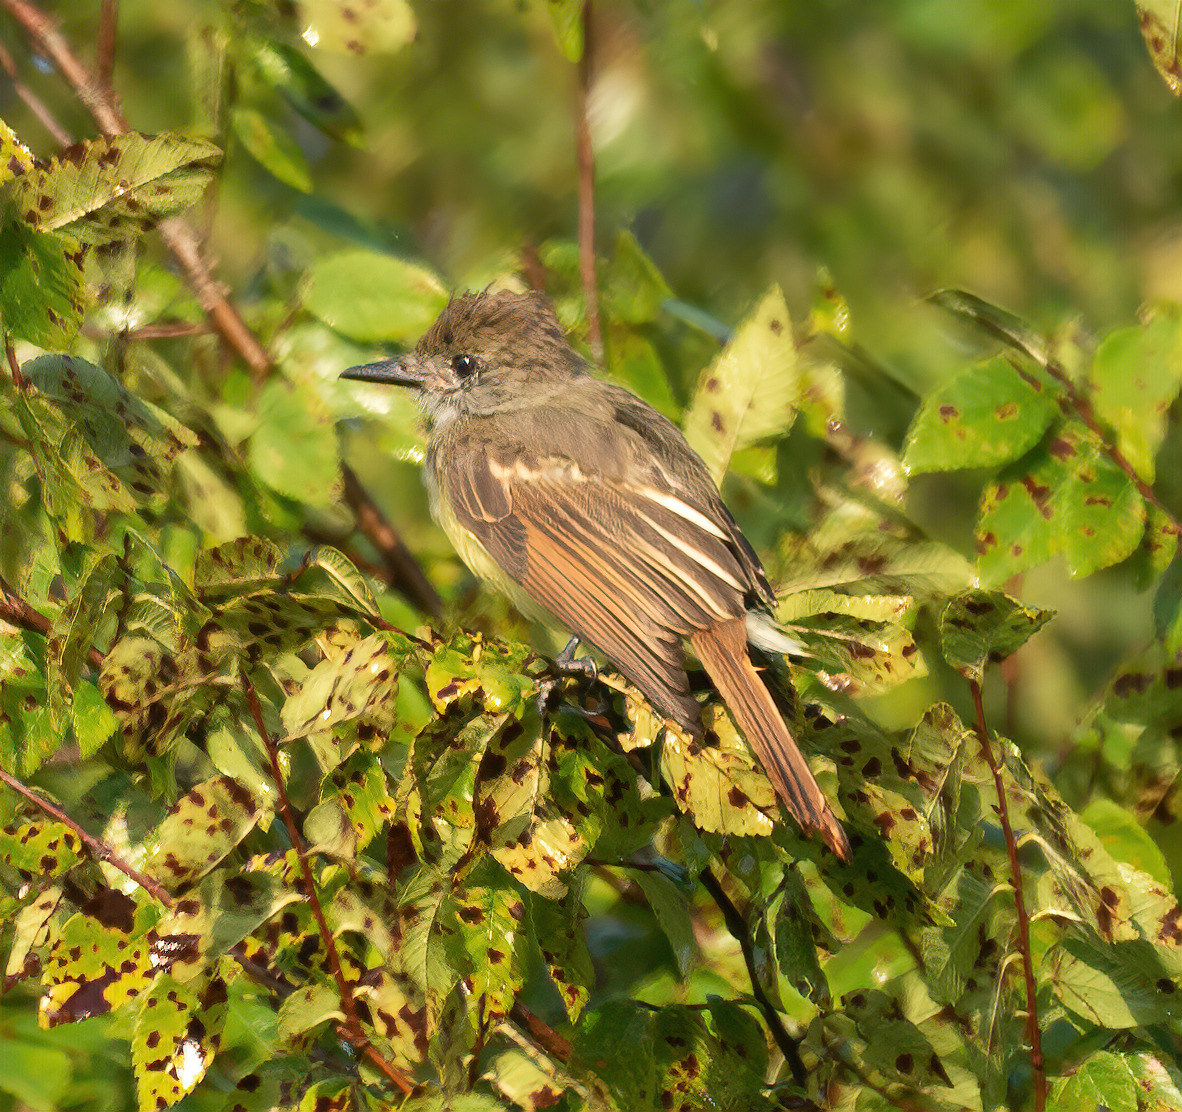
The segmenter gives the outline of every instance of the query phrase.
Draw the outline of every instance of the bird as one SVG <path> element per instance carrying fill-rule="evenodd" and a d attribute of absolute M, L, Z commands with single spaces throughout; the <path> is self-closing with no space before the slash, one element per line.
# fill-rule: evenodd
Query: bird
<path fill-rule="evenodd" d="M 525 614 L 554 619 L 603 655 L 664 716 L 695 737 L 702 737 L 701 707 L 690 691 L 684 645 L 687 639 L 785 806 L 806 833 L 816 832 L 841 860 L 851 858 L 850 842 L 749 655 L 748 644 L 768 639 L 775 597 L 762 565 L 725 504 L 703 461 L 672 422 L 623 387 L 598 379 L 571 344 L 545 294 L 487 291 L 454 295 L 411 352 L 344 370 L 341 378 L 413 388 L 429 427 L 424 471 L 433 514 L 470 570 L 508 595 Z"/>

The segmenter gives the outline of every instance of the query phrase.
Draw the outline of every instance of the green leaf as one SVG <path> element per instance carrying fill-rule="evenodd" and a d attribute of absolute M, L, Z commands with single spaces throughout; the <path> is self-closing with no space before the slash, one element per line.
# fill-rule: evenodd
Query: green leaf
<path fill-rule="evenodd" d="M 280 1005 L 278 1015 L 278 1036 L 286 1042 L 329 1022 L 339 1022 L 344 1020 L 339 993 L 334 986 L 327 984 L 311 984 L 297 990 L 285 998 Z"/>
<path fill-rule="evenodd" d="M 952 599 L 945 608 L 940 618 L 940 634 L 943 654 L 950 665 L 970 679 L 981 682 L 986 664 L 1000 662 L 1015 652 L 1054 616 L 1054 611 L 1025 607 L 1002 591 L 969 590 Z"/>
<path fill-rule="evenodd" d="M 43 348 L 59 349 L 68 347 L 80 327 L 86 299 L 83 281 L 83 252 L 77 241 L 68 235 L 39 231 L 33 225 L 17 219 L 5 219 L 0 212 L 0 328 Z"/>
<path fill-rule="evenodd" d="M 1145 504 L 1133 482 L 1106 454 L 1101 444 L 1079 421 L 1068 421 L 1027 456 L 1004 469 L 983 493 L 976 531 L 979 568 L 982 580 L 994 584 L 1062 553 L 1072 576 L 1084 576 L 1124 560 L 1135 551 L 1145 528 Z"/>
<path fill-rule="evenodd" d="M 147 223 L 181 212 L 198 201 L 211 178 L 210 163 L 220 157 L 220 150 L 209 143 L 166 134 L 151 137 L 133 133 L 86 140 L 55 156 L 45 169 L 35 169 L 20 180 L 14 201 L 30 222 L 45 230 L 65 230 L 84 243 L 99 244 L 137 236 Z"/>
<path fill-rule="evenodd" d="M 799 871 L 786 868 L 781 892 L 775 906 L 772 934 L 776 963 L 780 972 L 800 995 L 818 1004 L 828 1003 L 830 996 L 829 987 L 818 957 L 816 938 L 826 934 L 818 918 Z"/>
<path fill-rule="evenodd" d="M 1182 95 L 1182 33 L 1179 26 L 1177 6 L 1175 0 L 1140 0 L 1135 5 L 1142 32 L 1154 64 L 1166 84 L 1175 95 Z"/>
<path fill-rule="evenodd" d="M 303 152 L 294 138 L 259 111 L 248 107 L 236 106 L 231 110 L 230 123 L 235 135 L 252 157 L 277 179 L 304 193 L 311 193 L 313 186 L 310 169 Z"/>
<path fill-rule="evenodd" d="M 693 923 L 686 894 L 667 877 L 659 873 L 645 870 L 634 869 L 628 871 L 631 878 L 641 890 L 672 950 L 677 967 L 683 978 L 688 977 L 699 956 L 699 948 L 694 935 Z"/>
<path fill-rule="evenodd" d="M 1182 385 L 1182 319 L 1162 311 L 1144 325 L 1116 330 L 1105 337 L 1097 349 L 1089 376 L 1091 400 L 1099 417 L 1113 429 L 1116 435 L 1116 446 L 1136 473 L 1149 484 L 1155 479 L 1155 455 L 1165 436 L 1168 412 Z"/>
<path fill-rule="evenodd" d="M 1109 1112 L 1137 1112 L 1140 1107 L 1137 1079 L 1122 1055 L 1106 1051 L 1099 1051 L 1088 1058 L 1068 1077 L 1055 1079 L 1047 1106 L 1049 1112 L 1078 1112 L 1085 1109 L 1105 1109 Z"/>
<path fill-rule="evenodd" d="M 304 307 L 326 324 L 347 336 L 362 342 L 390 342 L 413 343 L 426 331 L 447 302 L 447 290 L 438 276 L 425 268 L 395 256 L 363 250 L 351 250 L 319 258 L 312 266 L 304 294 Z"/>
<path fill-rule="evenodd" d="M 75 689 L 72 707 L 72 721 L 73 731 L 83 757 L 91 756 L 119 729 L 119 720 L 104 700 L 97 687 L 89 682 L 81 682 Z"/>
<path fill-rule="evenodd" d="M 339 446 L 332 416 L 322 401 L 308 390 L 298 390 L 281 376 L 271 376 L 258 398 L 259 425 L 250 439 L 250 467 L 256 476 L 279 494 L 315 507 L 326 507 L 334 503 L 341 480 Z"/>
<path fill-rule="evenodd" d="M 327 135 L 357 145 L 362 141 L 361 122 L 356 112 L 340 93 L 298 49 L 274 38 L 250 42 L 251 61 L 257 71 L 268 84 L 279 90 L 290 105 L 302 116 Z"/>
<path fill-rule="evenodd" d="M 686 439 L 703 459 L 716 483 L 721 481 L 735 452 L 787 433 L 793 423 L 800 387 L 800 368 L 787 307 L 779 287 L 773 287 L 739 328 L 731 342 L 701 376 L 683 423 Z"/>
<path fill-rule="evenodd" d="M 998 465 L 1017 458 L 1036 445 L 1058 412 L 1057 400 L 1039 379 L 1024 375 L 1001 355 L 950 380 L 926 398 L 907 435 L 903 461 L 909 472 L 939 471 Z"/>
<path fill-rule="evenodd" d="M 583 885 L 577 884 L 558 901 L 534 895 L 530 899 L 530 915 L 536 939 L 548 972 L 571 1022 L 577 1021 L 589 999 L 595 973 L 582 925 L 582 919 L 585 913 L 578 891 Z"/>
<path fill-rule="evenodd" d="M 416 32 L 416 23 L 412 9 L 407 0 L 370 0 L 360 5 L 349 3 L 345 0 L 299 0 L 299 15 L 302 37 L 310 44 L 317 48 L 356 56 L 396 52 L 413 40 Z"/>
<path fill-rule="evenodd" d="M 1141 1027 L 1177 1018 L 1182 1012 L 1176 985 L 1178 970 L 1164 967 L 1153 949 L 1138 941 L 1125 942 L 1104 946 L 1079 939 L 1069 938 L 1050 949 L 1042 969 L 1050 981 L 1058 998 L 1070 1012 L 1086 1023 L 1113 1029 Z"/>
<path fill-rule="evenodd" d="M 659 270 L 630 231 L 622 230 L 618 236 L 604 285 L 604 306 L 609 318 L 635 326 L 650 323 L 657 318 L 665 301 L 672 296 L 672 292 Z"/>
<path fill-rule="evenodd" d="M 547 0 L 547 5 L 550 15 L 555 39 L 563 55 L 572 63 L 580 61 L 584 48 L 584 41 L 582 20 L 583 10 L 585 0 Z"/>

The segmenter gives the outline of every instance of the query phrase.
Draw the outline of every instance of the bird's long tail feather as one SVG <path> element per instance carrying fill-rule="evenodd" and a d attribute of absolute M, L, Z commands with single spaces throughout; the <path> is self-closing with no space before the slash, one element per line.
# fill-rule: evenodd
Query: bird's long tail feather
<path fill-rule="evenodd" d="M 777 794 L 805 831 L 816 830 L 840 858 L 848 861 L 852 852 L 846 835 L 751 661 L 747 649 L 747 635 L 744 619 L 738 618 L 692 634 L 690 641 L 716 688 L 734 715 L 747 740 L 772 782 Z"/>

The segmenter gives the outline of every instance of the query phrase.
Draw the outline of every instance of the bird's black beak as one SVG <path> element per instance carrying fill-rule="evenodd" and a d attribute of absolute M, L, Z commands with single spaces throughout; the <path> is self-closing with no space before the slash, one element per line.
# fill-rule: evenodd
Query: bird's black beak
<path fill-rule="evenodd" d="M 424 384 L 422 366 L 411 354 L 352 367 L 341 373 L 340 378 L 381 384 L 420 387 Z"/>

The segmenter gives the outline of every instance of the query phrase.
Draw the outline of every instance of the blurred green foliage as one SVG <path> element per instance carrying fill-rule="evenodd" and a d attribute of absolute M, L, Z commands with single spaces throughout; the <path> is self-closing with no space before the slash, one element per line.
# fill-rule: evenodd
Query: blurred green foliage
<path fill-rule="evenodd" d="M 1176 556 L 1182 472 L 1176 401 L 1182 378 L 1181 108 L 1150 62 L 1169 78 L 1178 56 L 1162 3 L 894 0 L 890 4 L 599 0 L 586 36 L 579 0 L 122 1 L 112 81 L 133 133 L 102 137 L 78 93 L 23 31 L 17 3 L 0 3 L 0 32 L 19 79 L 79 144 L 63 150 L 27 97 L 0 82 L 0 322 L 10 355 L 0 391 L 0 765 L 172 894 L 134 886 L 56 819 L 0 788 L 0 944 L 7 956 L 0 1020 L 0 1108 L 384 1108 L 394 1092 L 367 1045 L 420 1087 L 405 1108 L 775 1108 L 797 1098 L 835 1109 L 1034 1107 L 1022 958 L 1030 960 L 1053 1108 L 1178 1108 L 1181 841 L 1176 830 L 1182 599 Z M 582 52 L 587 51 L 605 370 L 685 427 L 768 566 L 786 622 L 811 655 L 765 665 L 857 847 L 848 867 L 780 822 L 766 781 L 721 709 L 707 706 L 711 746 L 670 734 L 617 676 L 538 708 L 549 638 L 475 586 L 430 519 L 418 472 L 424 438 L 412 398 L 336 382 L 342 368 L 414 342 L 452 290 L 541 278 L 576 343 L 588 346 L 589 312 L 578 274 L 574 107 Z M 182 211 L 201 232 L 218 281 L 275 363 L 255 366 L 212 331 L 189 264 L 174 261 L 154 227 Z M 98 3 L 52 11 L 64 41 L 93 63 Z M 1029 927 L 1010 889 L 1016 859 Z M 720 403 L 735 440 L 712 433 Z"/>

